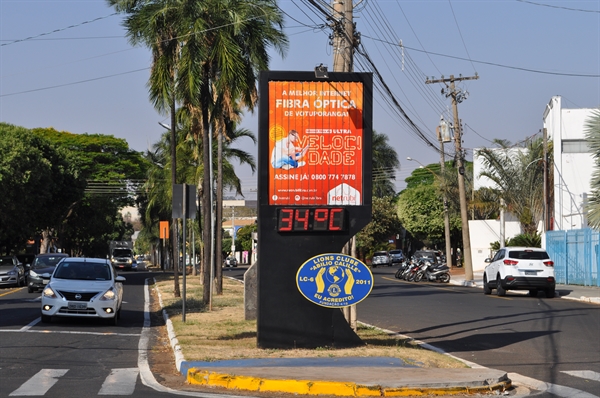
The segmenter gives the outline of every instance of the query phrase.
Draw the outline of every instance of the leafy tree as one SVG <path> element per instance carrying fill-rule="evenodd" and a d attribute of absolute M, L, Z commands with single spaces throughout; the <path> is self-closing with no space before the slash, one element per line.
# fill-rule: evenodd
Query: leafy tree
<path fill-rule="evenodd" d="M 384 134 L 380 134 L 373 130 L 372 146 L 373 192 L 374 197 L 394 196 L 396 194 L 394 182 L 395 180 L 395 171 L 400 165 L 397 154 L 394 148 L 389 145 L 388 140 L 388 136 Z"/>
<path fill-rule="evenodd" d="M 0 246 L 7 252 L 20 249 L 25 245 L 26 240 L 36 237 L 42 231 L 54 231 L 68 215 L 76 201 L 82 197 L 85 182 L 82 175 L 74 163 L 70 151 L 56 147 L 48 140 L 33 134 L 30 130 L 4 123 L 0 123 L 0 192 L 0 226 Z"/>
<path fill-rule="evenodd" d="M 519 220 L 525 233 L 532 234 L 536 232 L 539 224 L 543 217 L 543 177 L 544 173 L 543 150 L 543 140 L 539 138 L 527 142 L 525 148 L 513 148 L 507 141 L 495 140 L 500 147 L 495 149 L 486 148 L 478 151 L 486 168 L 480 175 L 490 179 L 496 184 L 499 197 L 504 199 L 507 210 L 515 215 Z"/>
<path fill-rule="evenodd" d="M 247 251 L 251 253 L 253 248 L 253 244 L 252 233 L 257 232 L 258 226 L 255 222 L 255 224 L 246 225 L 237 230 L 236 235 L 236 247 L 243 251 Z"/>
<path fill-rule="evenodd" d="M 595 166 L 592 174 L 591 185 L 591 194 L 588 199 L 587 209 L 589 225 L 596 229 L 600 229 L 600 110 L 595 110 L 585 124 L 585 134 L 595 162 Z"/>
<path fill-rule="evenodd" d="M 366 258 L 371 256 L 373 252 L 380 249 L 387 250 L 390 248 L 388 242 L 390 238 L 401 232 L 402 226 L 396 212 L 396 208 L 392 197 L 387 196 L 382 198 L 374 197 L 372 208 L 372 219 L 370 223 L 357 234 L 357 250 L 360 254 L 359 257 Z"/>
<path fill-rule="evenodd" d="M 68 251 L 75 255 L 82 255 L 103 257 L 107 255 L 109 241 L 130 238 L 133 232 L 133 227 L 123 221 L 119 209 L 125 206 L 132 206 L 136 198 L 131 192 L 139 189 L 146 177 L 148 163 L 139 153 L 130 149 L 126 141 L 109 135 L 93 134 L 76 134 L 58 131 L 52 128 L 38 128 L 32 130 L 33 133 L 50 141 L 57 147 L 69 153 L 70 164 L 78 171 L 80 177 L 87 181 L 86 193 L 70 203 L 69 211 L 64 214 L 58 229 L 62 245 Z"/>

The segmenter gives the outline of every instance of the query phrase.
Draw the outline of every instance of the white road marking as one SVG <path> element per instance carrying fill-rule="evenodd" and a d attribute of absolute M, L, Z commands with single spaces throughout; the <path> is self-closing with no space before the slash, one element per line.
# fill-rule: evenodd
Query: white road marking
<path fill-rule="evenodd" d="M 596 381 L 600 381 L 600 373 L 588 370 L 584 370 L 580 371 L 562 371 L 562 373 L 569 374 L 569 375 L 585 379 Z"/>
<path fill-rule="evenodd" d="M 68 372 L 68 369 L 42 369 L 35 375 L 24 383 L 16 390 L 12 392 L 9 396 L 42 396 L 57 382 L 59 377 L 61 377 Z"/>
<path fill-rule="evenodd" d="M 105 380 L 98 394 L 99 395 L 132 395 L 135 389 L 136 382 L 139 372 L 139 368 L 121 368 L 119 369 L 112 369 L 111 373 Z"/>
<path fill-rule="evenodd" d="M 88 335 L 111 336 L 138 337 L 142 335 L 139 333 L 125 333 L 103 332 L 93 332 L 71 331 L 47 330 L 35 330 L 27 329 L 25 327 L 21 329 L 0 329 L 0 332 L 23 332 L 30 333 L 53 334 L 71 334 Z"/>

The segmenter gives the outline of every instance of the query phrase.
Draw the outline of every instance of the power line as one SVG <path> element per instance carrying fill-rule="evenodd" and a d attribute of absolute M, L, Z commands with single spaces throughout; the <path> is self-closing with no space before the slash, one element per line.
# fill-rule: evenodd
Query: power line
<path fill-rule="evenodd" d="M 593 10 L 589 10 L 570 8 L 561 6 L 557 6 L 546 4 L 537 3 L 529 1 L 523 0 L 516 0 L 519 2 L 531 4 L 533 5 L 547 7 L 561 9 L 572 11 L 584 12 L 593 13 L 600 13 L 600 11 Z"/>
<path fill-rule="evenodd" d="M 427 54 L 466 61 L 483 64 L 504 68 L 524 71 L 534 73 L 553 75 L 563 76 L 578 77 L 585 77 L 596 78 L 600 77 L 600 75 L 588 74 L 565 73 L 544 71 L 521 67 L 512 66 L 489 62 L 485 61 L 471 60 L 461 57 L 438 53 L 419 49 L 406 46 L 403 46 L 404 48 L 415 51 Z M 383 41 L 383 40 L 365 35 L 362 35 L 362 37 L 366 37 L 372 39 L 372 40 Z M 399 46 L 399 44 L 390 42 L 385 42 L 388 44 L 394 46 Z"/>
<path fill-rule="evenodd" d="M 119 14 L 118 12 L 105 16 L 96 18 L 92 20 L 86 21 L 76 24 L 68 26 L 64 28 L 55 29 L 53 31 L 40 34 L 22 39 L 15 40 L 11 42 L 2 44 L 0 46 L 7 46 L 13 44 L 30 40 L 43 36 L 48 35 L 66 30 L 81 26 L 85 24 L 93 23 L 93 22 L 111 17 Z"/>

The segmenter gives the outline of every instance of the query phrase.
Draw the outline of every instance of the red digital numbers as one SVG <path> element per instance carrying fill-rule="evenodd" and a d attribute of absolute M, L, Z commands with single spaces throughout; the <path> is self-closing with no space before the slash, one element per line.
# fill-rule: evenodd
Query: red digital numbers
<path fill-rule="evenodd" d="M 278 224 L 277 228 L 279 232 L 303 232 L 321 231 L 325 232 L 346 231 L 346 209 L 338 207 L 331 208 L 327 207 L 310 208 L 306 207 L 301 208 L 284 208 L 278 209 Z"/>

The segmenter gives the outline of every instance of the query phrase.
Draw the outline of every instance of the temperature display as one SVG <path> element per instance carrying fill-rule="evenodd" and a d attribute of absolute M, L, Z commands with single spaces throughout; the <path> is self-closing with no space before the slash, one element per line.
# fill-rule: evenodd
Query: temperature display
<path fill-rule="evenodd" d="M 341 207 L 317 207 L 313 208 L 307 207 L 288 207 L 278 209 L 278 219 L 277 230 L 280 232 L 298 232 L 302 231 L 309 232 L 327 232 L 346 231 L 346 209 Z"/>

